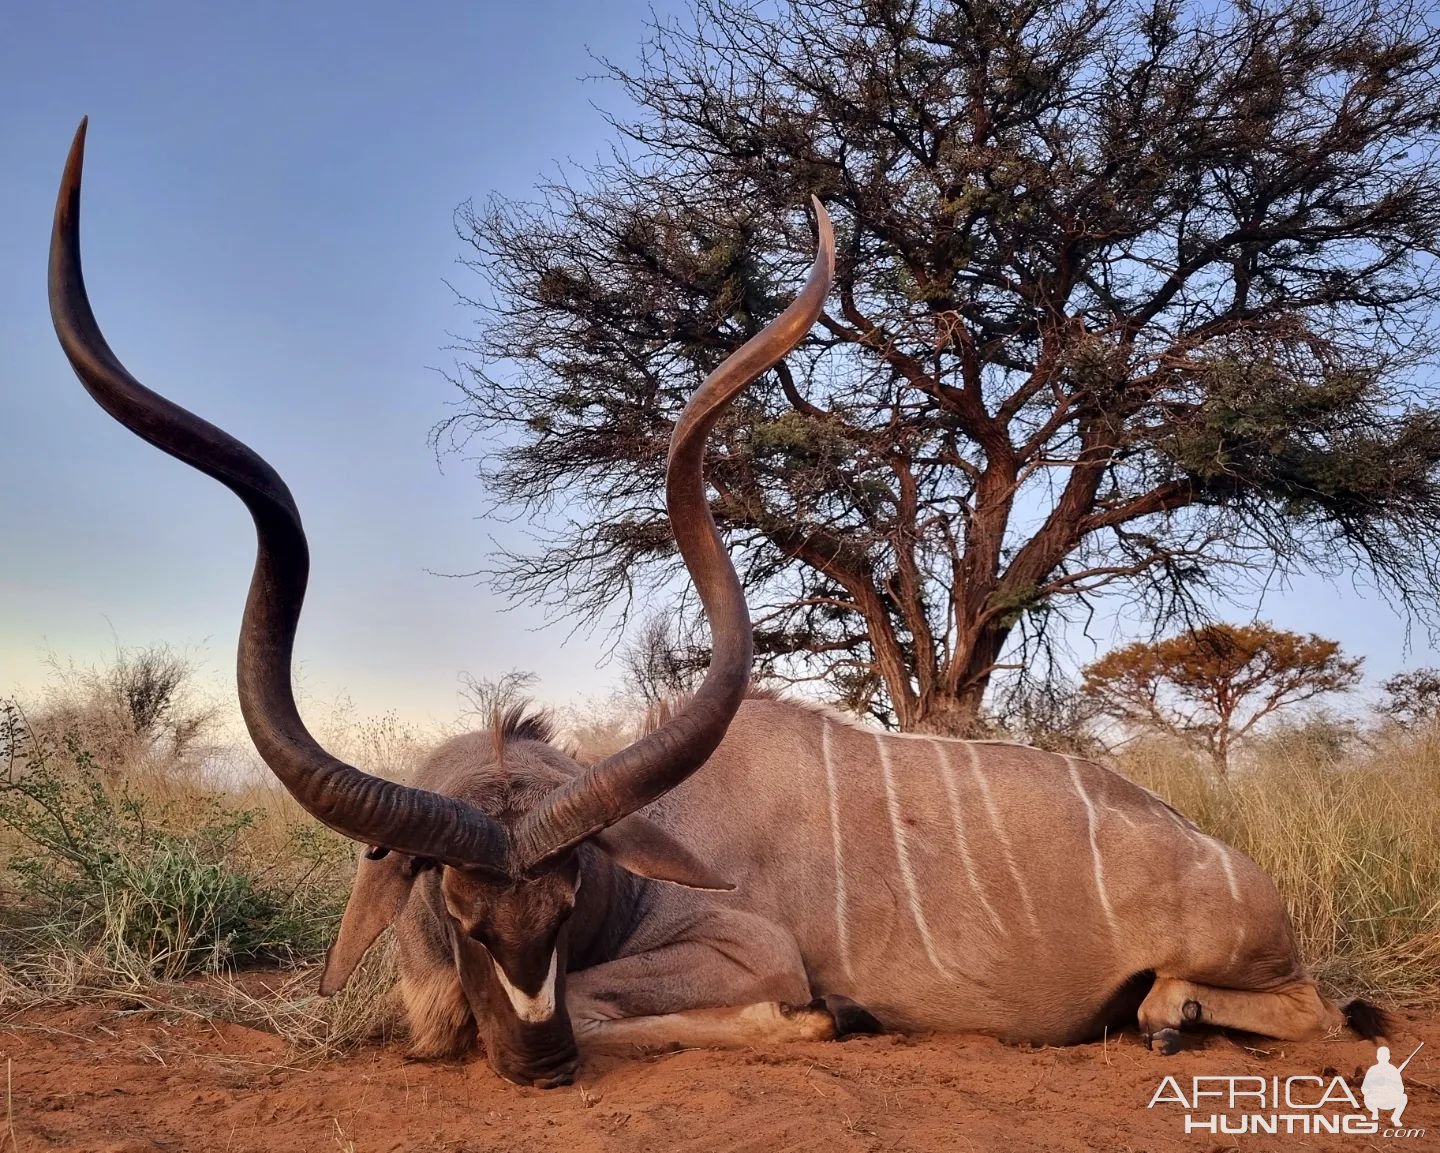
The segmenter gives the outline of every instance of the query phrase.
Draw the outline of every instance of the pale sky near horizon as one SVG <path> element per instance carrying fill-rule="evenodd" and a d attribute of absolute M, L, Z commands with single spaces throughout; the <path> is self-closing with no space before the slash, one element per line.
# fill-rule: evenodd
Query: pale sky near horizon
<path fill-rule="evenodd" d="M 534 669 L 550 701 L 603 694 L 619 676 L 603 659 L 606 641 L 524 607 L 510 612 L 477 582 L 431 575 L 480 567 L 494 539 L 518 541 L 526 526 L 476 519 L 484 496 L 463 459 L 434 460 L 426 435 L 456 397 L 435 367 L 451 363 L 447 337 L 474 319 L 456 304 L 444 280 L 465 277 L 451 215 L 465 198 L 524 194 L 559 161 L 589 161 L 610 139 L 597 109 L 624 110 L 615 88 L 581 78 L 596 71 L 588 52 L 633 62 L 648 14 L 682 10 L 679 0 L 501 3 L 118 4 L 10 1 L 0 21 L 0 693 L 38 691 L 50 657 L 94 663 L 114 648 L 163 641 L 195 653 L 221 693 L 233 693 L 233 646 L 254 548 L 244 508 L 218 485 L 145 445 L 106 417 L 80 389 L 57 346 L 45 307 L 45 253 L 57 178 L 77 120 L 90 114 L 82 227 L 87 283 L 110 344 L 141 380 L 249 442 L 287 478 L 305 517 L 313 554 L 312 586 L 297 647 L 304 692 L 316 700 L 349 693 L 359 711 L 446 722 L 456 712 L 457 675 Z M 1261 615 L 1285 627 L 1324 633 L 1365 658 L 1371 683 L 1401 667 L 1440 663 L 1421 629 L 1405 651 L 1405 621 L 1364 590 L 1307 580 L 1268 598 Z M 1075 651 L 1088 660 L 1124 636 L 1124 605 Z"/>

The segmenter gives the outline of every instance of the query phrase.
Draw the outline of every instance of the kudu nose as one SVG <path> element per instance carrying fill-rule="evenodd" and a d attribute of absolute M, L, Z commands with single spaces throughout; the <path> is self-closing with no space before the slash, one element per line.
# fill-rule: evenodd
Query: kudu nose
<path fill-rule="evenodd" d="M 541 1089 L 549 1089 L 565 1086 L 573 1083 L 574 1077 L 578 1064 L 578 1059 L 572 1058 L 562 1068 L 557 1070 L 553 1074 L 535 1079 L 532 1083 L 534 1087 Z"/>
<path fill-rule="evenodd" d="M 510 1034 L 498 1031 L 486 1038 L 486 1052 L 491 1065 L 501 1077 L 514 1084 L 549 1089 L 572 1083 L 579 1061 L 578 1049 L 567 1017 L 562 1015 L 543 1025 L 523 1027 Z"/>
<path fill-rule="evenodd" d="M 516 1085 L 546 1089 L 561 1087 L 572 1083 L 579 1063 L 578 1052 L 573 1048 L 542 1057 L 528 1054 L 522 1059 L 509 1059 L 503 1054 L 496 1054 L 491 1063 L 498 1075 Z"/>

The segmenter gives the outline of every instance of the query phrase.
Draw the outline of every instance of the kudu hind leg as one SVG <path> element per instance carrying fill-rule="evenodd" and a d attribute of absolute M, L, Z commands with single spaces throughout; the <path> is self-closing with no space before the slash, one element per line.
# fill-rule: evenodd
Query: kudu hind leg
<path fill-rule="evenodd" d="M 1303 1040 L 1318 1037 L 1344 1023 L 1340 1010 L 1322 997 L 1313 982 L 1301 981 L 1272 990 L 1246 990 L 1218 987 L 1179 979 L 1158 977 L 1139 1009 L 1138 1016 L 1142 1034 L 1160 1040 L 1165 1051 L 1173 1053 L 1177 1030 L 1186 1025 L 1200 1024 L 1231 1028 L 1284 1040 Z"/>

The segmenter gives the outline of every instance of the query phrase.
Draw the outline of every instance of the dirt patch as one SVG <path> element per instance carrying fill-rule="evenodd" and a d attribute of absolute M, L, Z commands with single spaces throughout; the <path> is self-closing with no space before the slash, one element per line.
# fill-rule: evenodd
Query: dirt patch
<path fill-rule="evenodd" d="M 579 1086 L 549 1092 L 516 1088 L 498 1080 L 480 1058 L 456 1065 L 407 1062 L 398 1043 L 366 1048 L 347 1058 L 306 1062 L 271 1034 L 215 1022 L 130 1016 L 87 1008 L 16 1014 L 0 1030 L 8 1086 L 0 1153 L 42 1150 L 81 1153 L 439 1153 L 722 1150 L 787 1151 L 973 1150 L 1142 1151 L 1440 1149 L 1440 1019 L 1408 1017 L 1392 1041 L 1398 1062 L 1423 1039 L 1427 1044 L 1404 1074 L 1410 1099 L 1404 1125 L 1429 1129 L 1425 1137 L 1185 1135 L 1179 1105 L 1146 1106 L 1166 1073 L 1189 1090 L 1191 1076 L 1344 1076 L 1358 1099 L 1360 1077 L 1374 1059 L 1374 1046 L 1349 1037 L 1300 1045 L 1209 1037 L 1202 1048 L 1168 1058 L 1146 1051 L 1133 1033 L 1075 1048 L 1028 1050 L 977 1037 L 876 1038 L 730 1053 L 691 1051 L 646 1058 L 594 1060 L 583 1068 Z"/>

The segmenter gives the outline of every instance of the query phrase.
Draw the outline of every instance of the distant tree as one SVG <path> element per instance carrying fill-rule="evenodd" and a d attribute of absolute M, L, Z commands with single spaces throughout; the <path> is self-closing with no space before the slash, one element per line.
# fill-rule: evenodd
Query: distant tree
<path fill-rule="evenodd" d="M 696 687 L 708 665 L 709 651 L 675 615 L 656 615 L 647 618 L 625 644 L 621 654 L 624 688 L 647 707 L 686 695 Z"/>
<path fill-rule="evenodd" d="M 1138 642 L 1113 651 L 1084 669 L 1083 687 L 1100 712 L 1132 726 L 1177 736 L 1206 750 L 1220 773 L 1226 772 L 1234 742 L 1252 732 L 1259 722 L 1280 708 L 1353 687 L 1359 680 L 1363 658 L 1342 657 L 1338 643 L 1312 634 L 1307 636 L 1258 623 L 1247 625 L 1214 624 L 1157 642 Z"/>
<path fill-rule="evenodd" d="M 166 720 L 175 720 L 175 706 L 182 687 L 192 673 L 190 662 L 166 646 L 153 646 L 135 651 L 121 650 L 103 675 L 110 695 L 127 721 L 132 732 L 141 736 L 153 735 Z"/>
<path fill-rule="evenodd" d="M 495 678 L 478 678 L 468 673 L 462 673 L 460 692 L 464 713 L 474 716 L 484 725 L 490 725 L 498 715 L 510 706 L 523 703 L 539 679 L 537 674 L 529 670 L 512 669 Z"/>
<path fill-rule="evenodd" d="M 1432 668 L 1421 668 L 1396 674 L 1382 681 L 1380 686 L 1385 696 L 1379 707 L 1380 711 L 1404 727 L 1415 727 L 1434 722 L 1440 715 L 1440 670 Z"/>
<path fill-rule="evenodd" d="M 1257 758 L 1290 763 L 1300 759 L 1309 764 L 1337 764 L 1363 750 L 1374 747 L 1362 724 L 1354 717 L 1345 716 L 1324 708 L 1315 708 L 1281 719 L 1268 726 L 1262 736 L 1252 738 Z"/>
<path fill-rule="evenodd" d="M 117 648 L 109 660 L 93 665 L 78 665 L 50 657 L 50 682 L 36 700 L 11 702 L 24 715 L 29 736 L 47 750 L 61 749 L 71 742 L 94 758 L 96 769 L 107 780 L 119 780 L 138 769 L 174 777 L 190 777 L 212 766 L 223 713 L 198 684 L 193 660 L 166 645 L 148 645 L 141 648 Z"/>
<path fill-rule="evenodd" d="M 998 0 L 977 5 L 946 0 L 697 0 L 691 17 L 657 25 L 636 68 L 601 63 L 636 113 L 610 121 L 619 145 L 606 158 L 523 199 L 464 206 L 457 220 L 482 286 L 469 300 L 480 320 L 455 381 L 467 399 L 436 436 L 494 435 L 482 478 L 497 504 L 538 517 L 560 510 L 534 551 L 501 555 L 489 572 L 498 591 L 590 619 L 677 571 L 659 491 L 670 424 L 704 375 L 777 313 L 798 283 L 815 245 L 807 202 L 816 193 L 837 221 L 840 260 L 831 304 L 808 339 L 741 399 L 713 437 L 708 466 L 715 514 L 739 560 L 754 607 L 759 659 L 781 676 L 828 680 L 853 707 L 906 730 L 968 732 L 995 671 L 1033 663 L 1056 621 L 1104 590 L 1162 626 L 1252 569 L 1363 570 L 1416 613 L 1434 613 L 1440 576 L 1440 406 L 1414 370 L 1430 353 L 1440 225 L 1440 34 L 1427 6 L 1404 0 Z"/>
<path fill-rule="evenodd" d="M 618 752 L 636 740 L 644 728 L 645 713 L 636 711 L 634 700 L 618 694 L 606 699 L 591 699 L 566 705 L 559 710 L 559 717 L 568 751 L 583 764 L 590 764 Z"/>
<path fill-rule="evenodd" d="M 220 725 L 221 710 L 197 689 L 195 664 L 188 657 L 161 643 L 138 648 L 118 647 L 109 662 L 93 666 L 78 666 L 51 659 L 52 681 L 49 692 L 29 712 L 34 731 L 43 742 L 75 737 L 96 759 L 103 773 L 115 777 L 143 762 L 171 772 L 196 770 L 213 750 L 211 742 Z"/>

